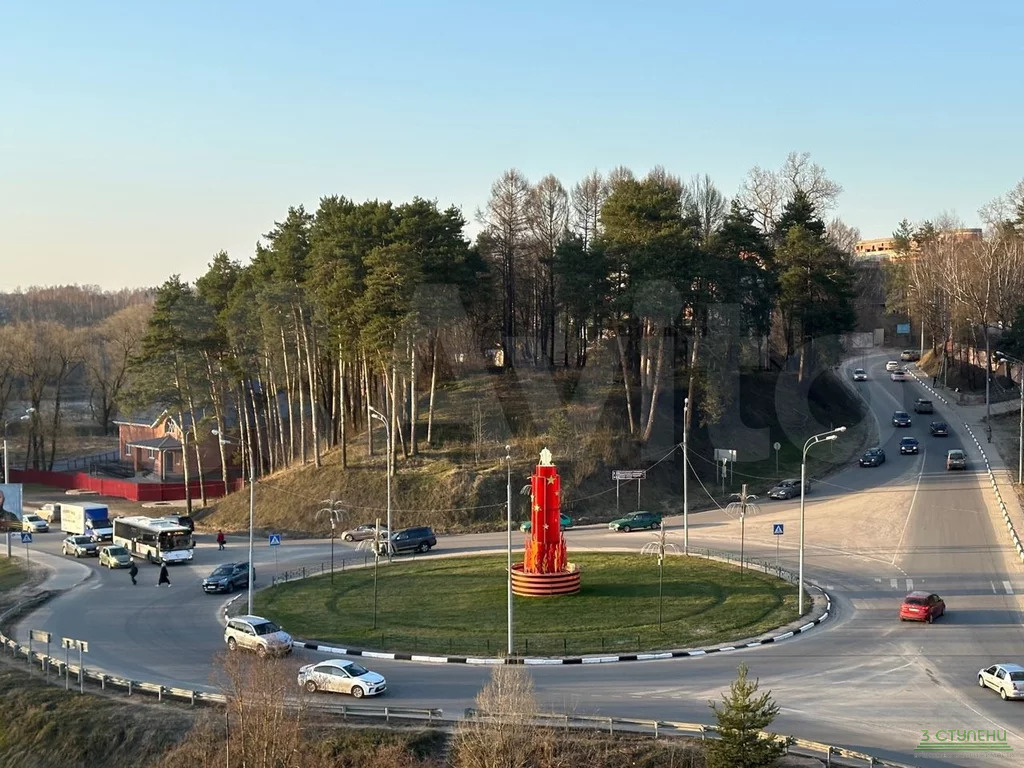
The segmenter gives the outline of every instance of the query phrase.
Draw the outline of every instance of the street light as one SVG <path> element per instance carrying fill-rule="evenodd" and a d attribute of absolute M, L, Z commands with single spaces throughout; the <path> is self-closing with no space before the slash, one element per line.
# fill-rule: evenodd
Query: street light
<path fill-rule="evenodd" d="M 385 428 L 387 448 L 386 465 L 387 489 L 387 535 L 389 539 L 389 544 L 387 548 L 388 561 L 391 562 L 392 550 L 390 539 L 392 532 L 392 506 L 391 483 L 392 441 L 390 427 L 387 419 L 384 414 L 373 407 L 368 405 L 368 410 L 371 417 L 381 422 Z"/>
<path fill-rule="evenodd" d="M 333 585 L 334 567 L 334 560 L 336 524 L 340 518 L 343 510 L 338 507 L 343 503 L 332 498 L 320 501 L 324 505 L 317 513 L 317 517 L 325 513 L 330 516 L 331 532 L 331 582 Z"/>
<path fill-rule="evenodd" d="M 247 611 L 248 615 L 253 615 L 254 583 L 254 567 L 253 563 L 254 551 L 254 498 L 255 476 L 255 463 L 250 452 L 249 459 L 249 486 L 250 490 L 249 509 L 249 526 L 247 596 Z M 223 437 L 217 429 L 212 429 L 211 433 L 218 437 L 220 444 L 238 444 L 233 441 Z"/>
<path fill-rule="evenodd" d="M 511 472 L 512 463 L 511 456 L 511 446 L 506 444 L 507 478 L 507 654 L 508 658 L 512 658 L 514 654 L 513 621 L 512 561 L 512 495 Z"/>
<path fill-rule="evenodd" d="M 683 519 L 684 539 L 683 546 L 684 554 L 688 554 L 688 424 L 689 402 L 688 398 L 684 398 L 683 419 L 683 439 L 682 446 L 684 463 L 683 470 Z"/>
<path fill-rule="evenodd" d="M 994 356 L 997 362 L 1004 362 L 1017 364 L 1022 366 L 1021 380 L 1019 385 L 1020 391 L 1020 416 L 1019 439 L 1018 474 L 1018 484 L 1024 483 L 1024 360 L 1015 358 L 999 351 L 995 351 Z"/>
<path fill-rule="evenodd" d="M 24 414 L 16 419 L 5 420 L 3 427 L 3 445 L 4 483 L 9 485 L 9 466 L 8 455 L 7 434 L 8 426 L 12 423 L 19 421 L 24 421 L 29 420 L 36 409 L 33 406 L 26 409 Z"/>
<path fill-rule="evenodd" d="M 798 604 L 798 616 L 803 616 L 804 574 L 805 502 L 806 480 L 806 456 L 810 447 L 819 443 L 837 439 L 839 434 L 846 431 L 846 426 L 841 426 L 827 432 L 818 434 L 809 438 L 803 446 L 801 468 L 800 522 L 799 549 Z"/>

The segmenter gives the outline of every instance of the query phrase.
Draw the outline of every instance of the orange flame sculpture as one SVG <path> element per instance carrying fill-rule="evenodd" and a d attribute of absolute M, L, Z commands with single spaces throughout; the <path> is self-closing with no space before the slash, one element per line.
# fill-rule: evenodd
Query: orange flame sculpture
<path fill-rule="evenodd" d="M 551 453 L 545 449 L 531 479 L 531 529 L 525 546 L 524 571 L 528 573 L 558 573 L 566 570 L 567 556 L 566 547 L 560 523 L 561 507 L 561 495 L 560 478 L 555 467 L 551 462 Z"/>

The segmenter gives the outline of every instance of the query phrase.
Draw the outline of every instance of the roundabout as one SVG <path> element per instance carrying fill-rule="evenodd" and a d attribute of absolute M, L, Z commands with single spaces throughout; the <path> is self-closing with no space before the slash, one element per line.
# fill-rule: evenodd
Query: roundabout
<path fill-rule="evenodd" d="M 584 576 L 578 593 L 545 598 L 515 597 L 515 649 L 518 656 L 553 656 L 656 652 L 728 642 L 769 632 L 795 618 L 797 597 L 795 585 L 770 575 L 698 557 L 667 557 L 661 582 L 657 558 L 638 554 L 588 552 L 575 554 L 574 574 Z M 506 589 L 505 559 L 501 555 L 442 557 L 349 570 L 335 576 L 333 587 L 327 575 L 277 585 L 256 594 L 256 611 L 274 620 L 296 636 L 348 647 L 385 649 L 403 653 L 496 656 L 507 648 L 505 631 Z"/>

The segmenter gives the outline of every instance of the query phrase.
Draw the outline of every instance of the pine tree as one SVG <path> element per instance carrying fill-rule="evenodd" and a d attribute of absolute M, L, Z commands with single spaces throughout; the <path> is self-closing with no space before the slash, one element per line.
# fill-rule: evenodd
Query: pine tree
<path fill-rule="evenodd" d="M 748 670 L 745 664 L 740 664 L 737 680 L 731 684 L 729 695 L 723 695 L 723 703 L 708 702 L 717 720 L 717 728 L 720 738 L 709 743 L 707 766 L 711 768 L 768 768 L 775 765 L 793 741 L 791 737 L 772 739 L 763 738 L 760 733 L 771 724 L 779 712 L 779 708 L 772 700 L 770 691 L 758 696 L 759 681 L 747 679 Z"/>

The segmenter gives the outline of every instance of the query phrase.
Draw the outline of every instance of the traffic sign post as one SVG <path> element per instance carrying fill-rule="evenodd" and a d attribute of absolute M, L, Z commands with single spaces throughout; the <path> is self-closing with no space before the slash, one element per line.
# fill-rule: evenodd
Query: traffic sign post
<path fill-rule="evenodd" d="M 612 470 L 612 477 L 616 482 L 616 514 L 619 515 L 619 485 L 620 481 L 625 480 L 629 481 L 633 480 L 637 480 L 637 511 L 640 511 L 640 481 L 646 479 L 646 470 Z"/>
<path fill-rule="evenodd" d="M 29 663 L 31 663 L 32 653 L 32 644 L 33 640 L 46 643 L 46 651 L 41 663 L 41 669 L 44 673 L 48 673 L 48 661 L 50 654 L 51 633 L 39 630 L 30 630 L 29 637 Z"/>
<path fill-rule="evenodd" d="M 278 548 L 281 544 L 282 538 L 282 534 L 269 534 L 269 545 L 273 548 L 275 559 L 275 582 L 279 574 L 278 563 Z"/>
<path fill-rule="evenodd" d="M 66 691 L 69 687 L 69 650 L 72 648 L 78 648 L 80 658 L 79 673 L 80 693 L 84 693 L 84 661 L 83 654 L 88 651 L 88 642 L 66 637 L 62 637 L 62 646 L 65 651 L 65 673 Z"/>
<path fill-rule="evenodd" d="M 779 452 L 781 448 L 781 443 L 777 442 L 773 443 L 773 448 L 776 453 L 776 474 L 780 473 L 779 472 Z"/>
<path fill-rule="evenodd" d="M 777 571 L 780 567 L 779 550 L 779 545 L 781 537 L 784 533 L 784 523 L 773 523 L 773 534 L 776 538 L 777 551 L 776 552 L 776 563 Z"/>
<path fill-rule="evenodd" d="M 30 560 L 30 553 L 29 549 L 28 544 L 32 543 L 32 534 L 29 532 L 21 532 L 21 542 L 25 545 L 26 555 L 26 561 Z"/>

